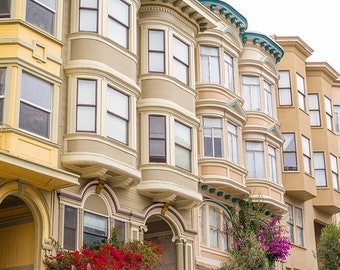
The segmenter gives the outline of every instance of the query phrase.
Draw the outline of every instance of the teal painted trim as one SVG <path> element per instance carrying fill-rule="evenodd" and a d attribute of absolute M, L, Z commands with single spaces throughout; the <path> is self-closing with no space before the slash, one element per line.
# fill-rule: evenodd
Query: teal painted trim
<path fill-rule="evenodd" d="M 245 32 L 241 34 L 241 36 L 242 42 L 246 44 L 247 40 L 252 40 L 252 41 L 254 45 L 259 44 L 259 46 L 270 53 L 275 59 L 277 64 L 280 61 L 284 54 L 284 52 L 281 46 L 273 40 L 267 36 L 263 34 L 251 32 Z"/>
<path fill-rule="evenodd" d="M 226 19 L 231 21 L 231 23 L 235 24 L 235 25 L 238 29 L 239 27 L 240 33 L 246 32 L 244 31 L 248 28 L 248 24 L 246 18 L 242 15 L 235 9 L 231 6 L 223 1 L 217 0 L 198 0 L 201 4 L 205 5 L 210 5 L 210 7 L 209 7 L 211 11 L 215 11 L 218 5 L 220 8 L 220 14 L 223 15 L 225 14 Z"/>
<path fill-rule="evenodd" d="M 207 202 L 218 205 L 219 206 L 228 213 L 229 218 L 233 223 L 233 218 L 231 213 L 229 209 L 224 205 L 223 204 L 210 199 L 206 199 L 202 201 L 204 202 L 203 203 Z"/>

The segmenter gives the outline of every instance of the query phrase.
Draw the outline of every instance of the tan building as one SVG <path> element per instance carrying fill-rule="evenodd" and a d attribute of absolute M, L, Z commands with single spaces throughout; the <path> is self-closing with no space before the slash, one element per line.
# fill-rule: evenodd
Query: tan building
<path fill-rule="evenodd" d="M 222 232 L 232 219 L 229 209 L 248 196 L 266 203 L 269 213 L 284 215 L 294 244 L 288 263 L 277 265 L 277 269 L 317 269 L 316 246 L 322 226 L 331 222 L 340 209 L 338 166 L 338 145 L 340 94 L 339 74 L 327 64 L 305 62 L 313 51 L 298 37 L 271 37 L 247 30 L 247 19 L 226 2 L 215 0 L 71 0 L 0 0 L 0 269 L 44 269 L 43 256 L 53 251 L 52 239 L 56 240 L 66 249 L 73 250 L 81 247 L 83 243 L 110 237 L 112 227 L 116 228 L 121 240 L 148 239 L 163 244 L 165 254 L 162 269 L 215 269 L 228 258 L 231 240 Z"/>

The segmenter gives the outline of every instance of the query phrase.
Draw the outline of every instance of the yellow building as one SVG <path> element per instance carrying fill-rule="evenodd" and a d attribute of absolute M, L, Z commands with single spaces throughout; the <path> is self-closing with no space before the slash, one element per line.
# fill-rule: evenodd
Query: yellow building
<path fill-rule="evenodd" d="M 213 0 L 0 0 L 0 269 L 44 269 L 43 257 L 53 251 L 53 239 L 69 250 L 80 248 L 83 243 L 108 238 L 113 226 L 122 240 L 147 239 L 163 244 L 164 259 L 162 269 L 214 269 L 230 258 L 229 249 L 231 240 L 222 232 L 232 219 L 229 208 L 237 207 L 239 201 L 250 196 L 265 203 L 269 213 L 284 215 L 295 246 L 286 263 L 277 265 L 277 269 L 317 269 L 316 246 L 322 227 L 332 221 L 334 215 L 340 211 L 340 200 L 338 170 L 338 147 L 340 92 L 339 74 L 326 63 L 307 63 L 313 50 L 298 37 L 271 37 L 247 30 L 247 19 L 225 1 Z"/>

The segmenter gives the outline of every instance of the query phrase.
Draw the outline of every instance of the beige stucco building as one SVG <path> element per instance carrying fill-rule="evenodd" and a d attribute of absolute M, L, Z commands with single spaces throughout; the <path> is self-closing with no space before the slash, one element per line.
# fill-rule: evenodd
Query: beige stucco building
<path fill-rule="evenodd" d="M 119 237 L 126 241 L 147 239 L 163 244 L 165 254 L 162 269 L 214 269 L 230 258 L 229 249 L 232 241 L 222 232 L 232 219 L 229 209 L 237 206 L 239 201 L 250 196 L 266 204 L 269 214 L 282 215 L 294 245 L 287 262 L 276 265 L 277 269 L 317 269 L 316 247 L 322 227 L 331 222 L 340 211 L 339 162 L 340 81 L 338 72 L 326 63 L 306 62 L 313 50 L 298 37 L 270 37 L 260 33 L 247 31 L 247 19 L 226 2 L 215 0 L 0 0 L 0 269 L 44 269 L 43 256 L 53 251 L 52 238 L 69 250 L 80 248 L 83 243 L 110 237 L 112 227 L 117 229 Z"/>

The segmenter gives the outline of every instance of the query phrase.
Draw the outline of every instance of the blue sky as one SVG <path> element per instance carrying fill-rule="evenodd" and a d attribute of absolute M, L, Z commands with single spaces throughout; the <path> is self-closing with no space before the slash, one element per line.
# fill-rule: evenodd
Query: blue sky
<path fill-rule="evenodd" d="M 298 36 L 310 46 L 314 51 L 313 55 L 306 60 L 308 61 L 318 61 L 327 62 L 340 74 L 340 17 L 338 0 L 325 0 L 321 1 L 301 0 L 287 0 L 283 1 L 267 0 L 223 0 L 232 6 L 242 14 L 248 20 L 248 30 L 264 33 L 269 36 L 274 34 L 278 36 Z"/>

